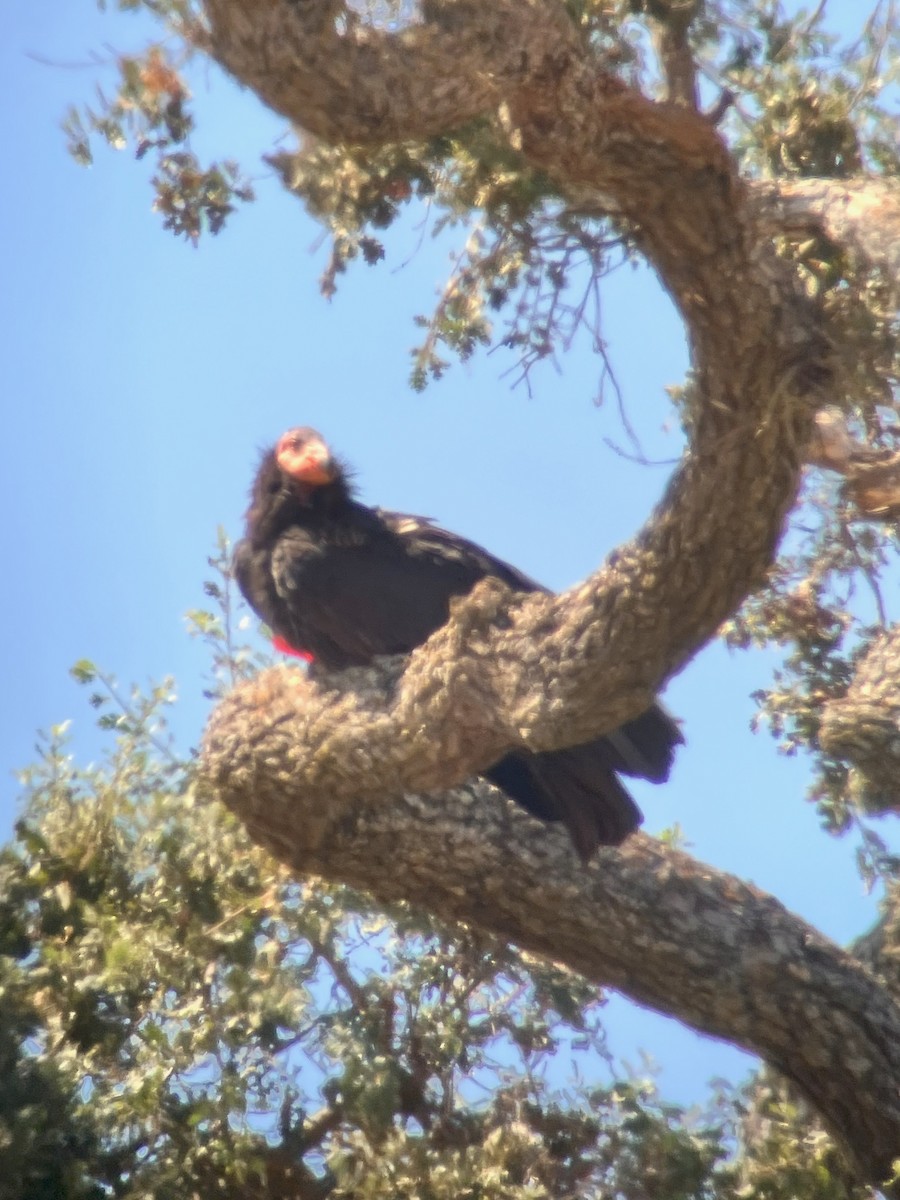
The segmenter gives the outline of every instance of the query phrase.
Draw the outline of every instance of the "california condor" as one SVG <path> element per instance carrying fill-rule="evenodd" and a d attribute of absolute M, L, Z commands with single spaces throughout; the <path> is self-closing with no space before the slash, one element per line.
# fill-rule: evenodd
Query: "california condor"
<path fill-rule="evenodd" d="M 315 430 L 300 427 L 287 431 L 263 458 L 252 489 L 245 536 L 234 551 L 234 573 L 244 597 L 277 638 L 329 670 L 369 664 L 374 656 L 410 653 L 448 620 L 450 599 L 468 593 L 479 580 L 492 575 L 519 592 L 543 590 L 537 583 L 475 544 L 437 526 L 427 519 L 368 507 L 355 500 L 346 469 Z M 539 819 L 564 822 L 580 858 L 587 860 L 599 844 L 618 845 L 641 823 L 641 814 L 617 773 L 663 783 L 668 777 L 676 746 L 683 740 L 677 725 L 658 704 L 611 733 L 569 748 L 539 753 L 510 752 L 484 775 Z"/>

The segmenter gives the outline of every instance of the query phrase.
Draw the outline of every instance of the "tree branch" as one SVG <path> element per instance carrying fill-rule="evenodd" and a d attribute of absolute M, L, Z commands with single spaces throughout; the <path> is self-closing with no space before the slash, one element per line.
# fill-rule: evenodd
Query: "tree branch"
<path fill-rule="evenodd" d="M 414 25 L 398 33 L 382 32 L 355 22 L 339 33 L 334 17 L 335 5 L 315 0 L 257 0 L 251 8 L 237 0 L 204 0 L 207 29 L 194 33 L 194 41 L 273 109 L 326 141 L 369 145 L 434 136 L 488 113 L 499 103 L 503 82 L 539 68 L 549 58 L 539 48 L 536 62 L 522 63 L 521 54 L 525 44 L 539 47 L 542 34 L 552 25 L 551 46 L 574 43 L 574 32 L 562 13 L 551 14 L 543 0 L 516 2 L 517 21 L 510 21 L 509 0 L 471 12 L 474 20 L 466 20 L 466 4 L 449 5 L 445 22 Z M 451 7 L 460 15 L 452 21 Z"/>
<path fill-rule="evenodd" d="M 689 33 L 691 26 L 700 14 L 702 6 L 697 0 L 650 0 L 645 11 L 654 19 L 656 52 L 666 83 L 667 98 L 696 111 L 699 107 L 699 92 L 697 80 L 697 70 L 690 44 Z"/>
<path fill-rule="evenodd" d="M 895 625 L 876 638 L 857 665 L 852 682 L 845 696 L 826 705 L 819 735 L 822 748 L 826 753 L 849 763 L 858 770 L 865 783 L 865 807 L 874 812 L 900 811 L 900 693 L 897 688 L 900 677 L 900 625 Z"/>
<path fill-rule="evenodd" d="M 762 892 L 639 834 L 618 851 L 602 851 L 589 868 L 577 866 L 562 829 L 552 829 L 507 806 L 498 792 L 481 782 L 443 794 L 356 794 L 368 763 L 368 745 L 357 747 L 364 760 L 346 758 L 343 781 L 336 794 L 311 789 L 297 766 L 296 745 L 302 745 L 322 703 L 316 687 L 297 670 L 278 668 L 237 689 L 218 709 L 208 730 L 203 758 L 207 784 L 243 821 L 253 837 L 298 872 L 315 872 L 371 892 L 382 902 L 407 901 L 449 919 L 465 922 L 554 960 L 696 1028 L 753 1050 L 789 1077 L 816 1108 L 850 1154 L 861 1177 L 874 1184 L 886 1178 L 900 1141 L 900 1010 L 864 967 Z"/>
<path fill-rule="evenodd" d="M 807 450 L 807 457 L 809 462 L 842 475 L 846 481 L 843 490 L 845 495 L 851 499 L 861 516 L 874 520 L 894 522 L 900 517 L 900 451 L 874 449 L 870 444 L 857 441 L 851 435 L 843 414 L 837 406 L 830 406 L 817 413 L 815 434 Z"/>
<path fill-rule="evenodd" d="M 710 1032 L 755 1049 L 796 1082 L 855 1156 L 860 1175 L 874 1183 L 886 1177 L 900 1140 L 900 1014 L 863 968 L 762 894 L 639 837 L 579 875 L 562 837 L 502 808 L 483 785 L 425 797 L 481 770 L 511 747 L 550 748 L 587 740 L 638 714 L 764 577 L 795 494 L 814 412 L 832 397 L 832 330 L 772 241 L 772 209 L 744 185 L 713 126 L 687 105 L 654 104 L 610 75 L 555 0 L 443 0 L 425 23 L 392 34 L 334 20 L 335 7 L 298 0 L 203 0 L 208 27 L 196 36 L 224 67 L 278 112 L 324 139 L 370 146 L 443 134 L 477 118 L 492 120 L 526 162 L 550 176 L 564 197 L 592 196 L 628 227 L 686 319 L 693 361 L 688 451 L 647 527 L 581 586 L 559 596 L 512 596 L 498 584 L 485 583 L 457 605 L 450 623 L 408 659 L 316 682 L 295 671 L 275 670 L 236 690 L 212 716 L 204 753 L 206 778 L 258 838 L 289 864 L 368 888 L 383 900 L 403 898 L 510 938 Z"/>
<path fill-rule="evenodd" d="M 878 269 L 882 277 L 896 288 L 900 273 L 900 185 L 896 179 L 866 177 L 851 179 L 804 179 L 754 184 L 754 191 L 769 214 L 773 233 L 792 233 L 802 236 L 820 232 L 864 264 Z"/>
<path fill-rule="evenodd" d="M 454 26 L 450 53 L 445 25 L 416 26 L 396 35 L 353 28 L 346 33 L 307 27 L 313 5 L 264 0 L 250 11 L 237 0 L 206 0 L 211 53 L 273 106 L 320 135 L 372 142 L 419 136 L 492 108 L 502 114 L 510 139 L 528 160 L 553 175 L 563 187 L 599 187 L 627 220 L 685 315 L 691 336 L 696 396 L 691 448 L 650 525 L 591 581 L 590 604 L 535 599 L 512 613 L 512 638 L 490 636 L 490 653 L 506 654 L 504 703 L 520 736 L 532 744 L 559 744 L 607 729 L 643 708 L 668 676 L 682 667 L 749 591 L 763 579 L 797 488 L 801 450 L 829 379 L 821 317 L 756 224 L 754 214 L 717 132 L 700 115 L 675 105 L 655 105 L 608 75 L 555 0 L 498 0 L 489 6 L 441 5 L 468 18 Z M 534 658 L 541 659 L 545 697 L 534 707 Z M 535 647 L 523 663 L 522 637 Z"/>

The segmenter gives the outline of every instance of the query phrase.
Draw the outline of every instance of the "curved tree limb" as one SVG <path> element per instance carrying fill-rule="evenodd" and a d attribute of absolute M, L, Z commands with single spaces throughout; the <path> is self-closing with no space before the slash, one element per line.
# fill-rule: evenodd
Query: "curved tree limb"
<path fill-rule="evenodd" d="M 549 174 L 565 197 L 594 196 L 628 225 L 687 321 L 693 365 L 689 449 L 646 528 L 583 585 L 560 596 L 514 596 L 489 583 L 458 604 L 449 623 L 404 663 L 389 662 L 318 686 L 296 671 L 271 671 L 229 696 L 210 722 L 204 757 L 207 779 L 254 834 L 286 862 L 468 921 L 557 959 L 709 1032 L 755 1049 L 797 1082 L 848 1148 L 863 1179 L 882 1181 L 900 1144 L 900 1013 L 863 968 L 766 896 L 641 837 L 579 876 L 560 836 L 489 804 L 481 787 L 424 797 L 482 769 L 512 745 L 546 748 L 587 740 L 638 713 L 763 578 L 795 494 L 815 411 L 831 399 L 831 330 L 772 241 L 771 210 L 742 182 L 713 126 L 689 107 L 651 102 L 610 75 L 594 50 L 583 43 L 557 0 L 443 0 L 437 19 L 392 34 L 334 21 L 335 6 L 307 0 L 203 0 L 207 24 L 195 39 L 274 110 L 326 140 L 373 146 L 447 132 L 477 118 L 493 119 L 525 161 Z"/>
<path fill-rule="evenodd" d="M 652 522 L 632 545 L 622 550 L 592 582 L 591 603 L 575 610 L 558 601 L 533 600 L 512 613 L 512 639 L 506 637 L 505 702 L 520 735 L 531 744 L 556 745 L 607 729 L 646 706 L 651 695 L 703 645 L 751 588 L 763 579 L 797 488 L 802 447 L 829 378 L 821 319 L 757 222 L 722 143 L 708 121 L 675 105 L 655 105 L 608 76 L 555 0 L 500 0 L 489 6 L 444 5 L 472 17 L 453 28 L 450 56 L 445 26 L 423 25 L 393 35 L 352 27 L 343 35 L 311 5 L 265 0 L 249 10 L 238 0 L 205 0 L 211 53 L 284 115 L 322 135 L 370 143 L 420 135 L 490 108 L 502 109 L 510 137 L 528 160 L 552 174 L 563 186 L 601 186 L 629 221 L 687 319 L 692 342 L 696 397 L 692 446 Z M 540 657 L 547 691 L 535 711 L 533 657 Z M 499 631 L 490 637 L 490 653 L 505 654 Z M 536 653 L 522 656 L 522 637 L 529 637 Z M 469 107 L 453 108 L 457 94 Z"/>
<path fill-rule="evenodd" d="M 379 782 L 368 795 L 360 793 L 360 777 L 382 770 L 360 725 L 357 752 L 342 759 L 344 776 L 338 781 L 339 762 L 329 755 L 329 779 L 315 790 L 298 763 L 311 726 L 323 726 L 320 689 L 296 670 L 277 668 L 238 688 L 219 708 L 208 730 L 204 754 L 206 782 L 277 857 L 301 872 L 317 872 L 369 891 L 383 902 L 403 900 L 482 929 L 556 961 L 708 1033 L 753 1050 L 791 1079 L 818 1111 L 850 1155 L 861 1178 L 876 1184 L 888 1176 L 900 1139 L 900 1009 L 868 970 L 761 891 L 638 834 L 619 851 L 602 850 L 588 868 L 577 867 L 563 832 L 534 821 L 482 782 L 431 796 L 385 792 Z M 352 726 L 363 707 L 378 708 L 384 676 L 362 671 L 355 682 L 365 700 L 354 706 L 351 693 L 332 703 L 331 714 L 344 702 L 342 724 Z"/>

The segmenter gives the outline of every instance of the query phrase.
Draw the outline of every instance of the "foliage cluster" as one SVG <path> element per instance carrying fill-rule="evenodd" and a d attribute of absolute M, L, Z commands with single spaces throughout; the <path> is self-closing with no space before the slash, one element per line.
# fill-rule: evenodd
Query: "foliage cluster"
<path fill-rule="evenodd" d="M 428 207 L 423 219 L 432 237 L 455 227 L 461 247 L 434 313 L 421 319 L 425 337 L 414 353 L 412 383 L 419 388 L 448 369 L 447 353 L 464 360 L 480 346 L 503 344 L 513 350 L 526 375 L 529 365 L 567 350 L 581 330 L 602 346 L 595 289 L 598 278 L 633 256 L 629 232 L 591 200 L 582 208 L 522 162 L 497 122 L 485 119 L 447 136 L 373 150 L 327 146 L 301 134 L 295 149 L 269 155 L 267 161 L 328 231 L 333 249 L 321 283 L 326 296 L 353 259 L 375 264 L 386 254 L 383 233 L 418 200 Z M 856 44 L 842 49 L 827 28 L 826 7 L 789 16 L 780 1 L 709 0 L 688 5 L 627 0 L 566 0 L 570 16 L 610 69 L 651 96 L 665 94 L 654 43 L 669 24 L 690 15 L 688 35 L 702 94 L 712 108 L 727 96 L 722 129 L 745 171 L 768 178 L 841 178 L 865 168 L 895 175 L 900 161 L 893 123 L 882 96 L 897 78 L 898 33 L 889 5 L 876 8 Z M 119 8 L 150 11 L 175 35 L 177 50 L 159 43 L 140 56 L 122 57 L 114 96 L 99 95 L 99 107 L 69 113 L 70 148 L 79 161 L 90 161 L 91 133 L 120 149 L 130 142 L 138 158 L 154 151 L 156 204 L 166 227 L 196 241 L 204 230 L 217 233 L 238 203 L 254 198 L 236 163 L 201 165 L 189 147 L 194 124 L 187 81 L 195 55 L 190 36 L 203 14 L 187 0 L 120 0 Z M 417 17 L 412 5 L 394 2 L 368 6 L 384 27 L 408 23 Z M 342 19 L 358 21 L 364 5 L 348 5 Z"/>

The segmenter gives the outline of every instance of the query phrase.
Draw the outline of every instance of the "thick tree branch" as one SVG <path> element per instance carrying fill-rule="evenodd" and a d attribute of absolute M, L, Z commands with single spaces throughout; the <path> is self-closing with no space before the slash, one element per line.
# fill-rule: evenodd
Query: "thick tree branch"
<path fill-rule="evenodd" d="M 692 24 L 700 14 L 702 7 L 698 0 L 650 0 L 645 11 L 654 19 L 656 52 L 666 83 L 666 98 L 695 110 L 699 110 L 699 92 L 697 78 L 697 68 L 691 48 L 689 34 Z"/>
<path fill-rule="evenodd" d="M 853 681 L 845 696 L 828 704 L 824 710 L 819 737 L 825 752 L 849 763 L 859 771 L 865 783 L 865 805 L 872 812 L 900 811 L 900 658 L 900 625 L 895 625 L 875 639 L 857 666 Z"/>
<path fill-rule="evenodd" d="M 759 229 L 721 141 L 703 117 L 675 105 L 655 105 L 610 78 L 576 34 L 556 0 L 503 0 L 465 12 L 471 19 L 453 30 L 453 53 L 448 55 L 445 27 L 422 26 L 397 34 L 310 28 L 305 14 L 317 6 L 265 0 L 250 11 L 236 0 L 206 0 L 212 52 L 269 103 L 322 135 L 374 142 L 409 137 L 473 116 L 475 106 L 500 110 L 513 142 L 530 162 L 551 173 L 563 187 L 599 187 L 631 225 L 687 318 L 692 341 L 696 401 L 692 445 L 653 522 L 594 579 L 582 605 L 534 600 L 513 615 L 513 638 L 492 637 L 490 651 L 510 658 L 503 673 L 506 707 L 520 736 L 535 744 L 558 744 L 608 728 L 642 708 L 668 675 L 682 667 L 764 574 L 796 490 L 801 448 L 829 377 L 819 317 Z M 534 705 L 534 662 L 520 650 L 527 635 L 541 664 L 546 695 Z M 470 107 L 456 111 L 448 98 L 459 93 Z"/>
<path fill-rule="evenodd" d="M 562 963 L 647 1005 L 756 1052 L 794 1081 L 852 1155 L 861 1177 L 874 1184 L 887 1177 L 900 1140 L 900 1010 L 861 964 L 833 945 L 767 895 L 639 834 L 620 851 L 604 851 L 585 869 L 575 862 L 565 835 L 506 805 L 500 794 L 481 782 L 438 795 L 353 795 L 369 763 L 367 746 L 358 747 L 364 761 L 345 759 L 343 788 L 313 792 L 297 766 L 296 748 L 309 737 L 305 724 L 319 721 L 320 697 L 299 671 L 277 668 L 235 691 L 219 709 L 208 731 L 204 754 L 207 781 L 260 842 L 299 872 L 318 872 L 371 892 L 383 902 L 404 900 L 477 927 Z"/>
<path fill-rule="evenodd" d="M 496 584 L 482 585 L 407 663 L 387 663 L 316 686 L 297 671 L 271 671 L 228 697 L 211 721 L 205 752 L 206 777 L 257 837 L 289 864 L 366 887 L 386 901 L 402 897 L 545 953 L 705 1030 L 755 1049 L 794 1080 L 853 1152 L 862 1177 L 878 1183 L 900 1144 L 900 1015 L 863 968 L 760 893 L 641 839 L 579 874 L 563 840 L 473 788 L 417 798 L 470 776 L 515 744 L 544 749 L 585 740 L 638 713 L 763 578 L 794 496 L 814 413 L 831 395 L 830 329 L 772 243 L 771 210 L 744 186 L 712 125 L 688 107 L 654 103 L 619 83 L 580 39 L 557 0 L 443 0 L 433 21 L 393 34 L 333 22 L 333 7 L 304 0 L 203 0 L 208 26 L 200 38 L 221 64 L 270 106 L 324 139 L 372 146 L 446 133 L 475 118 L 491 119 L 527 163 L 548 173 L 564 196 L 602 196 L 604 208 L 626 222 L 687 321 L 693 365 L 689 450 L 646 528 L 582 586 L 560 596 L 513 597 Z"/>
<path fill-rule="evenodd" d="M 337 6 L 316 0 L 256 0 L 252 8 L 236 0 L 204 0 L 209 30 L 194 37 L 222 66 L 257 94 L 268 106 L 326 141 L 368 145 L 435 136 L 490 112 L 501 100 L 503 83 L 552 66 L 549 55 L 538 49 L 536 60 L 522 61 L 524 46 L 537 47 L 551 24 L 550 49 L 574 45 L 574 33 L 561 10 L 551 15 L 543 0 L 517 0 L 515 21 L 508 0 L 493 6 L 470 6 L 474 20 L 465 20 L 464 4 L 455 5 L 461 18 L 438 24 L 415 25 L 399 33 L 386 33 L 353 23 L 344 33 L 322 15 Z"/>
<path fill-rule="evenodd" d="M 754 190 L 769 216 L 773 233 L 783 232 L 803 236 L 820 231 L 855 259 L 878 270 L 883 278 L 896 286 L 900 275 L 900 186 L 896 179 L 867 177 L 847 180 L 815 179 L 781 181 L 777 184 L 756 184 Z"/>
<path fill-rule="evenodd" d="M 876 449 L 852 438 L 842 411 L 833 405 L 817 413 L 815 433 L 807 452 L 808 462 L 836 472 L 845 478 L 844 492 L 853 502 L 860 515 L 873 520 L 893 522 L 900 516 L 900 452 Z"/>

